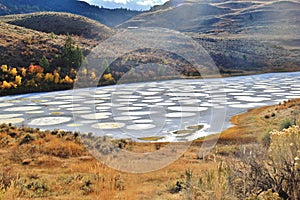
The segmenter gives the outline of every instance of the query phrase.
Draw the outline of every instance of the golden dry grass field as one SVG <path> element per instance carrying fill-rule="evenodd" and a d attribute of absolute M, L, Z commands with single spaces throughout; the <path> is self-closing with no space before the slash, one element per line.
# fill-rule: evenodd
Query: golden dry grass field
<path fill-rule="evenodd" d="M 195 140 L 190 147 L 178 160 L 166 167 L 157 171 L 140 174 L 133 174 L 121 172 L 110 168 L 93 158 L 81 143 L 80 135 L 56 131 L 42 131 L 25 127 L 19 128 L 8 125 L 0 125 L 0 199 L 88 199 L 170 199 L 238 199 L 234 193 L 229 183 L 228 178 L 230 171 L 226 161 L 235 159 L 235 155 L 258 143 L 262 144 L 264 135 L 268 130 L 280 129 L 284 120 L 296 120 L 299 125 L 299 116 L 294 114 L 300 111 L 300 98 L 277 105 L 258 108 L 233 117 L 232 122 L 235 126 L 218 135 L 210 136 L 207 140 L 213 140 L 219 136 L 218 144 L 204 158 L 199 153 L 203 139 Z M 164 146 L 164 143 L 145 143 L 127 142 L 125 148 L 137 152 L 146 152 L 153 151 Z"/>

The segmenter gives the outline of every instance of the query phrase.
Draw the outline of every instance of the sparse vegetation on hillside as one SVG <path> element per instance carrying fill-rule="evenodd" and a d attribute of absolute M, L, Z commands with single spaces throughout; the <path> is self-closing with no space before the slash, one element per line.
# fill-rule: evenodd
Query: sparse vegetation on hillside
<path fill-rule="evenodd" d="M 181 1 L 168 1 L 163 5 L 154 7 L 148 12 L 138 15 L 118 26 L 119 28 L 136 27 L 158 27 L 165 28 L 182 32 L 196 40 L 210 55 L 218 67 L 227 74 L 231 75 L 238 71 L 274 72 L 283 71 L 295 71 L 299 70 L 299 57 L 300 53 L 298 36 L 299 28 L 299 23 L 295 20 L 299 14 L 300 3 L 295 1 L 257 0 L 259 1 Z"/>
<path fill-rule="evenodd" d="M 82 16 L 68 13 L 56 12 L 39 12 L 35 13 L 27 14 L 9 15 L 1 16 L 0 21 L 2 21 L 14 25 L 34 30 L 42 32 L 51 33 L 58 35 L 67 35 L 67 34 L 80 36 L 84 38 L 93 40 L 97 40 L 101 41 L 107 38 L 113 34 L 113 31 L 108 27 L 98 22 Z"/>
<path fill-rule="evenodd" d="M 56 55 L 61 67 L 54 67 L 48 60 L 45 55 L 41 58 L 38 65 L 31 64 L 29 67 L 10 67 L 6 65 L 2 65 L 0 69 L 0 81 L 1 95 L 24 93 L 34 92 L 49 91 L 66 89 L 70 89 L 73 87 L 73 83 L 77 80 L 77 72 L 81 65 L 84 59 L 81 49 L 76 45 L 70 35 L 66 39 L 64 47 L 61 55 Z M 95 76 L 95 71 L 91 70 L 87 71 L 83 66 L 82 70 L 81 77 L 85 82 L 90 83 L 90 81 L 100 80 L 100 84 L 114 84 L 114 79 L 110 73 L 105 73 L 101 78 Z"/>
<path fill-rule="evenodd" d="M 16 15 L 12 15 L 0 17 L 0 25 L 1 31 L 0 35 L 1 39 L 0 44 L 0 54 L 1 58 L 0 63 L 14 67 L 27 66 L 31 63 L 38 64 L 44 55 L 47 59 L 51 66 L 58 66 L 62 67 L 59 58 L 63 50 L 66 38 L 70 35 L 75 43 L 82 51 L 83 55 L 87 55 L 93 47 L 97 46 L 102 40 L 106 39 L 114 33 L 111 29 L 97 22 L 81 16 L 64 13 L 43 12 L 43 13 Z M 12 24 L 19 22 L 18 26 Z M 40 21 L 37 24 L 36 21 Z M 65 25 L 66 22 L 68 26 Z"/>
<path fill-rule="evenodd" d="M 0 15 L 15 14 L 48 11 L 65 12 L 82 15 L 98 21 L 108 26 L 114 27 L 116 25 L 120 24 L 136 15 L 140 14 L 140 11 L 133 11 L 126 9 L 122 8 L 118 9 L 113 9 L 101 8 L 97 6 L 91 5 L 83 1 L 71 0 L 58 0 L 44 1 L 42 2 L 38 0 L 13 0 L 15 1 L 0 0 Z"/>

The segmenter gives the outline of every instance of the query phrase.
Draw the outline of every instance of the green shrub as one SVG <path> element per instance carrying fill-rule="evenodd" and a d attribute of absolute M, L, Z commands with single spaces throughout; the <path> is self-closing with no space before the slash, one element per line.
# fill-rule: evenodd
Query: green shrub
<path fill-rule="evenodd" d="M 285 119 L 280 125 L 280 129 L 279 130 L 287 129 L 288 128 L 292 126 L 293 125 L 295 125 L 293 121 L 289 119 Z"/>

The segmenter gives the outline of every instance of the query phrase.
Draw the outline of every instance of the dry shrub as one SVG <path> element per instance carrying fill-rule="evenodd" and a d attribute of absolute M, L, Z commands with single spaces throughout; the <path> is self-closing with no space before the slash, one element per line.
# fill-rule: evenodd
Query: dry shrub
<path fill-rule="evenodd" d="M 45 154 L 63 158 L 66 158 L 74 156 L 81 156 L 87 154 L 85 147 L 81 144 L 77 142 L 73 141 L 65 140 L 65 138 L 61 138 L 56 136 L 48 135 L 45 137 L 46 143 L 42 144 L 40 150 L 39 148 L 40 153 L 44 153 Z"/>
<path fill-rule="evenodd" d="M 10 185 L 5 191 L 3 190 L 1 191 L 0 189 L 0 199 L 3 200 L 1 199 L 6 200 L 14 200 L 18 198 L 20 191 L 15 185 L 15 183 L 13 180 Z"/>
<path fill-rule="evenodd" d="M 287 199 L 300 199 L 300 163 L 299 159 L 300 155 L 300 129 L 296 125 L 282 131 L 274 131 L 270 133 L 270 147 L 266 148 L 259 145 L 254 145 L 248 149 L 244 149 L 240 154 L 238 159 L 233 159 L 230 161 L 232 172 L 230 176 L 230 183 L 238 198 L 250 198 L 248 197 L 256 198 L 260 197 L 272 191 L 273 195 L 278 195 L 278 198 Z"/>
<path fill-rule="evenodd" d="M 170 190 L 171 193 L 182 193 L 182 199 L 195 200 L 209 199 L 213 200 L 226 199 L 234 199 L 234 198 L 230 191 L 229 186 L 228 178 L 230 171 L 226 163 L 220 162 L 217 167 L 203 172 L 199 177 L 194 177 L 193 172 L 189 169 L 186 170 L 184 176 L 183 174 L 184 179 L 176 182 L 176 185 L 172 188 Z"/>

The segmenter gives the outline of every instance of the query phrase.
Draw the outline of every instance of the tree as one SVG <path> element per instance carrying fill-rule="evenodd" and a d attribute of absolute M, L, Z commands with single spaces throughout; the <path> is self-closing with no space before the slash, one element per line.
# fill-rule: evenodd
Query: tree
<path fill-rule="evenodd" d="M 83 56 L 82 52 L 78 46 L 76 47 L 75 48 L 75 43 L 70 35 L 68 35 L 65 43 L 63 49 L 61 57 L 62 62 L 62 66 L 67 68 L 69 69 L 73 68 L 78 69 L 81 65 L 83 60 Z"/>
<path fill-rule="evenodd" d="M 46 72 L 49 72 L 50 70 L 50 65 L 48 59 L 43 55 L 44 56 L 40 59 L 39 64 L 40 66 L 44 68 Z"/>

